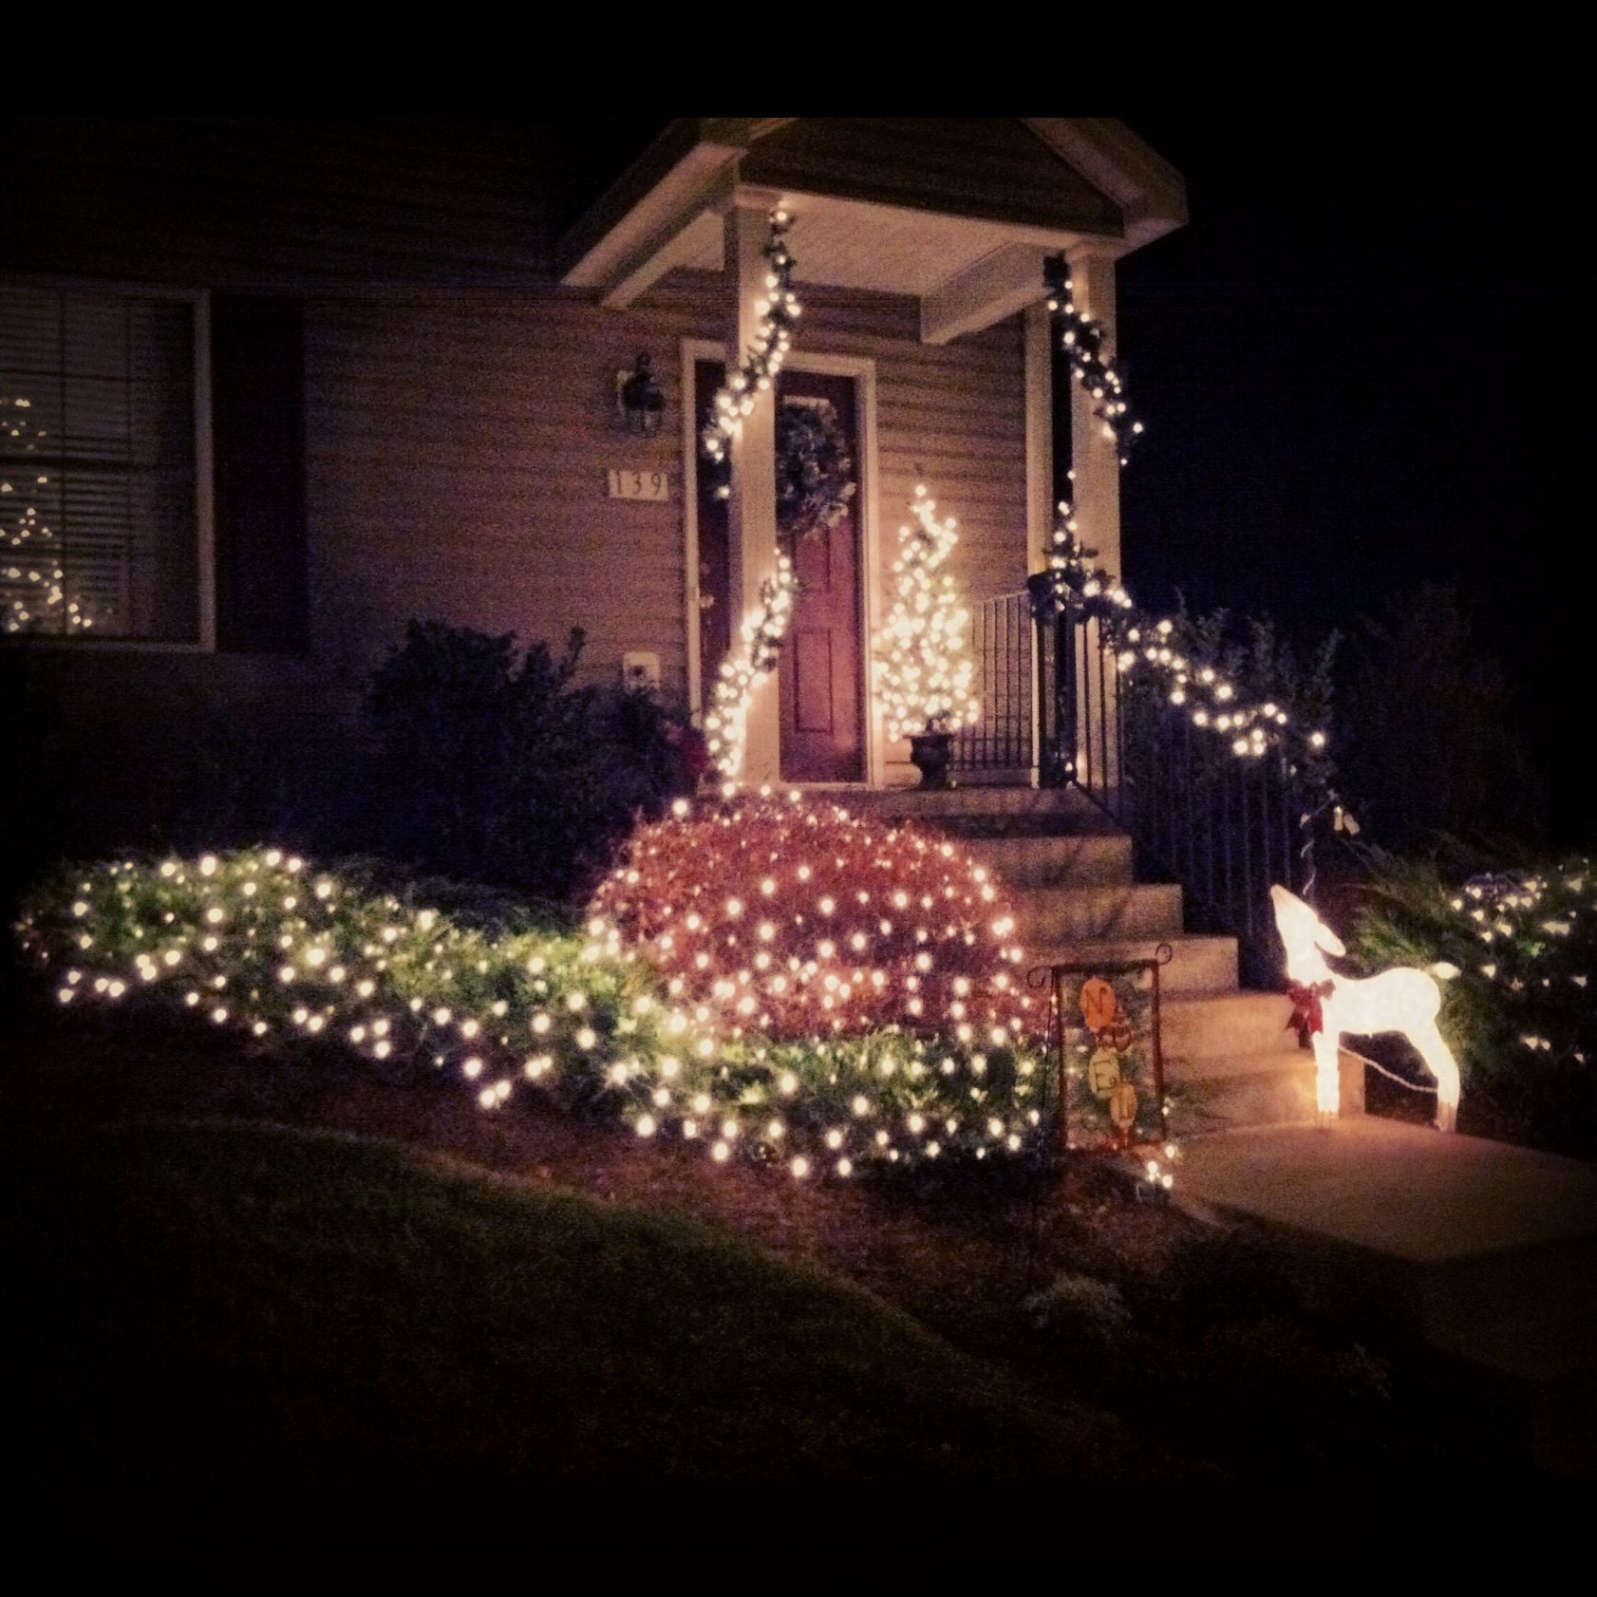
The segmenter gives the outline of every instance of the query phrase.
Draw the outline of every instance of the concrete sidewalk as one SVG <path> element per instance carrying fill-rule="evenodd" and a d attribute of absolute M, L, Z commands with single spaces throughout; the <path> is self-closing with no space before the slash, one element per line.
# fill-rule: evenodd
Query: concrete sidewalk
<path fill-rule="evenodd" d="M 1251 1221 L 1286 1243 L 1310 1306 L 1347 1323 L 1420 1339 L 1466 1384 L 1525 1423 L 1542 1466 L 1560 1473 L 1597 1477 L 1597 1167 L 1535 1151 L 1370 1116 L 1351 1116 L 1324 1130 L 1309 1126 L 1261 1127 L 1194 1139 L 1185 1146 L 1176 1197 L 1184 1206 L 1226 1222 Z"/>

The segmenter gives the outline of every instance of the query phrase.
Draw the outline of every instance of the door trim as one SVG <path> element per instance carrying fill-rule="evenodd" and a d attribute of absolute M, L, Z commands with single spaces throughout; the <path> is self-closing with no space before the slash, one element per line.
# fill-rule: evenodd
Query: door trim
<path fill-rule="evenodd" d="M 881 546 L 877 490 L 877 429 L 876 362 L 873 358 L 791 349 L 784 364 L 790 370 L 851 378 L 855 383 L 860 452 L 859 462 L 861 626 L 862 728 L 865 745 L 865 785 L 876 787 L 885 785 L 885 740 L 874 693 L 875 670 L 872 645 L 878 629 Z M 685 338 L 681 343 L 685 607 L 689 701 L 694 713 L 704 708 L 704 686 L 700 672 L 698 527 L 697 519 L 698 425 L 694 404 L 696 363 L 701 360 L 725 362 L 725 345 L 719 341 Z"/>

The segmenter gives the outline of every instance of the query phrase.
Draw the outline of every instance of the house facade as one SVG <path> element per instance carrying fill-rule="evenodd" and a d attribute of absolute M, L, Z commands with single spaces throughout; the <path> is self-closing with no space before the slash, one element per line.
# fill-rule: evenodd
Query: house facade
<path fill-rule="evenodd" d="M 834 526 L 795 549 L 800 593 L 775 684 L 751 701 L 745 776 L 881 785 L 911 778 L 906 746 L 889 742 L 870 692 L 871 635 L 886 613 L 897 532 L 919 479 L 961 527 L 952 568 L 980 617 L 1039 570 L 1066 468 L 1085 540 L 1119 569 L 1118 464 L 1085 396 L 1060 378 L 1044 266 L 1063 257 L 1080 306 L 1113 333 L 1115 261 L 1185 220 L 1181 178 L 1114 119 L 715 118 L 666 122 L 612 182 L 569 194 L 577 132 L 536 124 L 404 121 L 347 124 L 185 119 L 11 123 L 0 169 L 0 396 L 23 423 L 0 441 L 7 476 L 4 671 L 60 736 L 109 750 L 127 781 L 217 718 L 314 754 L 348 729 L 373 671 L 415 616 L 558 644 L 579 626 L 590 680 L 655 682 L 666 698 L 701 712 L 721 656 L 777 558 L 774 405 L 756 407 L 734 449 L 728 496 L 716 496 L 698 443 L 707 400 L 757 328 L 772 211 L 786 209 L 802 315 L 779 387 L 782 402 L 823 408 L 846 441 L 858 489 Z M 619 399 L 641 353 L 649 357 L 659 401 L 645 420 Z"/>

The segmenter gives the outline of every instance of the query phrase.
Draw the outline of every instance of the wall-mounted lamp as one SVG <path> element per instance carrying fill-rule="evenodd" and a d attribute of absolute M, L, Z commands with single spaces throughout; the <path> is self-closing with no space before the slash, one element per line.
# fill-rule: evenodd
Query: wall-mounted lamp
<path fill-rule="evenodd" d="M 633 372 L 617 371 L 617 413 L 629 431 L 646 436 L 658 433 L 662 422 L 665 402 L 663 394 L 653 376 L 651 357 L 645 352 L 638 354 Z"/>

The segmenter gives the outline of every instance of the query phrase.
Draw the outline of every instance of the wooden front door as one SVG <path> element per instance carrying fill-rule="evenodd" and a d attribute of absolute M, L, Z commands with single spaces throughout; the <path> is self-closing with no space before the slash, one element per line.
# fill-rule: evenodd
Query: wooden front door
<path fill-rule="evenodd" d="M 799 589 L 777 673 L 780 702 L 780 772 L 783 780 L 800 782 L 864 780 L 860 495 L 859 491 L 836 526 L 789 545 Z M 727 506 L 716 498 L 702 460 L 697 474 L 701 679 L 707 704 L 738 619 L 731 611 Z M 849 445 L 859 483 L 860 447 L 855 385 L 851 378 L 787 371 L 779 378 L 778 401 L 830 403 Z M 722 380 L 721 364 L 701 361 L 696 364 L 696 414 L 703 419 Z"/>

